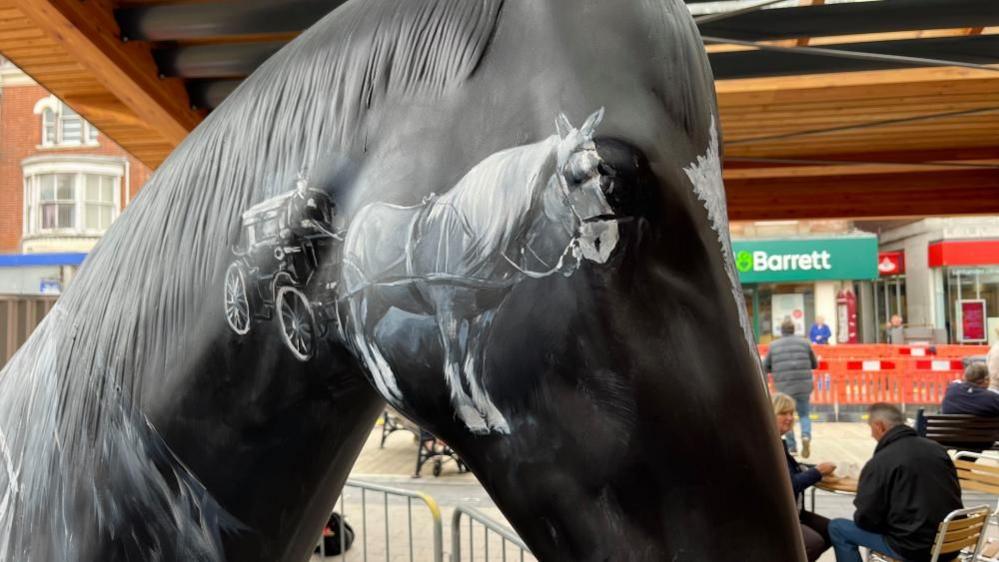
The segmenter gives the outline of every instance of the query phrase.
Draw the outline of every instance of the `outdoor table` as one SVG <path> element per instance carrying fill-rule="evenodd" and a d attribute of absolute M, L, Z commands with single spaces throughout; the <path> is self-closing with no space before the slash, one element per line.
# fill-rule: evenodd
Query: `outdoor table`
<path fill-rule="evenodd" d="M 822 490 L 839 494 L 845 494 L 854 495 L 857 493 L 858 479 L 850 477 L 840 477 L 833 475 L 825 477 L 818 483 L 811 488 L 811 509 L 814 513 L 815 507 L 815 492 L 817 488 Z"/>

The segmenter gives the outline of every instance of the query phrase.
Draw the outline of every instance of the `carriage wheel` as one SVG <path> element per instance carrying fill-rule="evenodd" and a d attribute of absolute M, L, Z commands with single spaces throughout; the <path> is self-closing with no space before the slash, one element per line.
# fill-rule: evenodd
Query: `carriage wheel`
<path fill-rule="evenodd" d="M 299 361 L 306 361 L 311 358 L 315 350 L 316 330 L 316 323 L 313 311 L 307 298 L 300 290 L 291 286 L 285 286 L 280 288 L 276 299 L 282 336 L 285 343 Z"/>
<path fill-rule="evenodd" d="M 249 332 L 251 325 L 251 311 L 246 286 L 244 270 L 239 262 L 233 262 L 226 271 L 224 290 L 224 307 L 226 320 L 231 329 L 238 335 L 244 335 Z"/>

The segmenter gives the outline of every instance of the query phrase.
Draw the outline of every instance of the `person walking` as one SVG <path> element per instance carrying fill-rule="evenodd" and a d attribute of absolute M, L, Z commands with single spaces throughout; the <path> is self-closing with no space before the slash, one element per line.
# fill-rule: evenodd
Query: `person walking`
<path fill-rule="evenodd" d="M 787 394 L 794 399 L 801 426 L 801 456 L 807 459 L 810 455 L 811 429 L 810 410 L 810 396 L 814 388 L 812 372 L 819 364 L 808 340 L 795 335 L 795 325 L 790 319 L 786 319 L 781 326 L 782 337 L 772 343 L 764 360 L 764 370 L 773 375 L 777 392 Z M 797 453 L 797 446 L 793 429 L 784 435 L 790 453 Z"/>

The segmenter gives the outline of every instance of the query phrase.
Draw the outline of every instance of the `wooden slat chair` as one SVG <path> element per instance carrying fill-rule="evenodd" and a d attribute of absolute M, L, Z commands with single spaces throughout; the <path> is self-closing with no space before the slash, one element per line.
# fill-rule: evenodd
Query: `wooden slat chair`
<path fill-rule="evenodd" d="M 981 550 L 988 518 L 991 512 L 989 506 L 977 506 L 953 511 L 940 523 L 931 553 L 930 562 L 938 562 L 941 555 L 964 551 L 957 560 L 964 560 L 973 561 L 977 559 Z M 868 562 L 902 562 L 876 552 L 871 552 L 868 558 Z"/>
<path fill-rule="evenodd" d="M 917 433 L 921 436 L 933 440 L 950 449 L 978 451 L 996 449 L 996 443 L 999 438 L 999 418 L 989 418 L 959 414 L 926 414 L 921 408 L 917 413 L 916 424 Z"/>
<path fill-rule="evenodd" d="M 990 518 L 990 524 L 994 526 L 999 524 L 999 465 L 982 464 L 977 462 L 982 460 L 995 462 L 999 462 L 999 458 L 966 451 L 961 451 L 956 454 L 955 465 L 962 490 L 982 492 L 997 496 L 997 503 Z M 989 539 L 978 559 L 984 561 L 995 561 L 999 552 L 999 542 L 993 542 Z"/>
<path fill-rule="evenodd" d="M 954 462 L 962 490 L 981 492 L 999 496 L 999 466 L 978 463 L 979 460 L 990 460 L 994 462 L 999 461 L 998 457 L 990 457 L 977 453 L 966 451 L 961 451 L 956 454 Z M 999 514 L 999 502 L 993 511 L 993 515 Z"/>

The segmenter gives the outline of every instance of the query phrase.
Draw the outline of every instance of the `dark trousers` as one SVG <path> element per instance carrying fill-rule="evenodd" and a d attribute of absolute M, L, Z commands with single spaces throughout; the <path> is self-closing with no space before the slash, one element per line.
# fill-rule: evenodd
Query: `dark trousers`
<path fill-rule="evenodd" d="M 822 553 L 831 547 L 832 543 L 829 534 L 828 527 L 830 520 L 814 513 L 805 510 L 799 511 L 799 519 L 804 540 L 808 562 L 814 562 L 820 557 Z"/>

